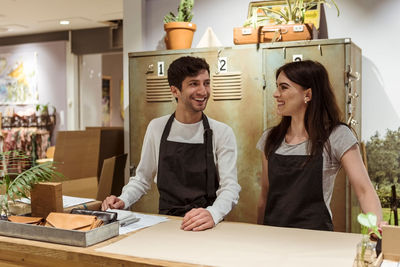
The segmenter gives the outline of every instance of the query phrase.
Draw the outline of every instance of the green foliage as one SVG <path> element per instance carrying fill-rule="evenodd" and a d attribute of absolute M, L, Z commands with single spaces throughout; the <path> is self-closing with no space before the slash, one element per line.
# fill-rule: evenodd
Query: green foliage
<path fill-rule="evenodd" d="M 373 136 L 370 139 L 366 144 L 366 150 L 368 166 L 368 173 L 374 185 L 383 207 L 390 207 L 391 189 L 391 185 L 398 183 L 400 175 L 400 128 L 397 130 L 387 130 L 385 138 L 380 138 L 379 134 L 377 133 Z M 396 191 L 398 196 L 400 195 L 400 186 L 397 185 Z"/>
<path fill-rule="evenodd" d="M 173 13 L 171 12 L 164 17 L 164 23 L 175 22 L 191 22 L 193 15 L 192 11 L 194 3 L 194 0 L 181 0 L 178 10 L 177 16 Z"/>
<path fill-rule="evenodd" d="M 358 222 L 361 224 L 362 228 L 362 234 L 371 234 L 373 233 L 377 235 L 377 237 L 382 238 L 382 237 L 378 229 L 377 222 L 377 216 L 374 214 L 370 212 L 366 213 L 367 214 L 360 213 L 357 218 Z M 367 232 L 370 231 L 370 233 Z"/>
<path fill-rule="evenodd" d="M 330 7 L 329 1 L 334 5 L 337 11 L 337 17 L 340 13 L 337 5 L 334 0 L 286 0 L 286 5 L 279 10 L 275 10 L 270 8 L 262 7 L 255 7 L 252 11 L 252 16 L 246 20 L 243 27 L 252 26 L 255 28 L 262 22 L 268 20 L 273 20 L 275 24 L 304 24 L 305 12 L 321 4 L 325 4 Z M 262 10 L 264 14 L 262 17 L 258 17 L 257 12 L 258 8 Z"/>
<path fill-rule="evenodd" d="M 18 151 L 9 151 L 5 152 L 0 152 L 1 169 L 0 170 L 0 187 L 4 187 L 5 193 L 2 199 L 0 199 L 0 212 L 8 212 L 8 200 L 14 201 L 17 198 L 26 197 L 32 186 L 40 182 L 44 182 L 49 181 L 56 177 L 63 178 L 62 174 L 56 171 L 53 162 L 48 162 L 37 165 L 33 165 L 20 173 L 17 172 L 18 164 L 32 164 L 30 157 Z M 10 177 L 16 177 L 13 179 Z"/>
<path fill-rule="evenodd" d="M 46 104 L 36 104 L 36 111 L 37 111 L 41 114 L 49 114 L 49 107 L 51 106 L 53 109 L 53 114 L 57 113 L 56 112 L 56 108 L 53 106 L 52 106 L 48 103 Z"/>

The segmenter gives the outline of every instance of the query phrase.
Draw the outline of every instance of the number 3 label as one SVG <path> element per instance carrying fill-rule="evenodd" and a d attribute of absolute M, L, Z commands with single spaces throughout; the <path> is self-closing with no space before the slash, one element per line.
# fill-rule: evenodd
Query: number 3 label
<path fill-rule="evenodd" d="M 219 72 L 227 72 L 227 57 L 219 57 L 218 60 L 218 68 Z"/>

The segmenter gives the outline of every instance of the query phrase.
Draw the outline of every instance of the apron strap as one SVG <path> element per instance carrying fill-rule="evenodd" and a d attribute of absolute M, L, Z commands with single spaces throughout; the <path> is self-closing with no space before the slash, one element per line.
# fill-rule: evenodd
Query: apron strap
<path fill-rule="evenodd" d="M 207 196 L 209 199 L 215 197 L 215 184 L 216 170 L 215 166 L 213 153 L 212 140 L 213 132 L 209 125 L 207 117 L 202 112 L 202 118 L 204 130 L 204 142 L 206 145 L 206 155 L 207 177 Z"/>
<path fill-rule="evenodd" d="M 170 117 L 167 122 L 166 126 L 165 127 L 161 138 L 161 143 L 163 143 L 162 141 L 165 140 L 167 140 L 171 127 L 173 121 L 175 117 L 175 111 Z"/>

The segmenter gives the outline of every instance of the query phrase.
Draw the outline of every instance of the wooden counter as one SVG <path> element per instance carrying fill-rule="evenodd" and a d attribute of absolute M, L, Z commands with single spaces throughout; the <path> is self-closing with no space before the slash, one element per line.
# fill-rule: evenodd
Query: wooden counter
<path fill-rule="evenodd" d="M 136 232 L 114 238 L 87 248 L 75 247 L 22 239 L 0 236 L 0 266 L 87 266 L 196 266 L 200 265 L 235 266 L 352 266 L 357 244 L 362 236 L 358 234 L 340 233 L 271 227 L 240 223 L 222 222 L 213 229 L 202 232 L 186 232 L 179 229 L 180 219 L 170 219 L 172 220 Z"/>

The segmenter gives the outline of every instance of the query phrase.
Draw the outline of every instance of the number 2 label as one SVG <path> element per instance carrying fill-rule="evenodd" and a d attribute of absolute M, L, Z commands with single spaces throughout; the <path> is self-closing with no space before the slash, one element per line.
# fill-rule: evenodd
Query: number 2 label
<path fill-rule="evenodd" d="M 218 68 L 219 72 L 227 72 L 227 57 L 219 57 L 218 60 Z"/>

